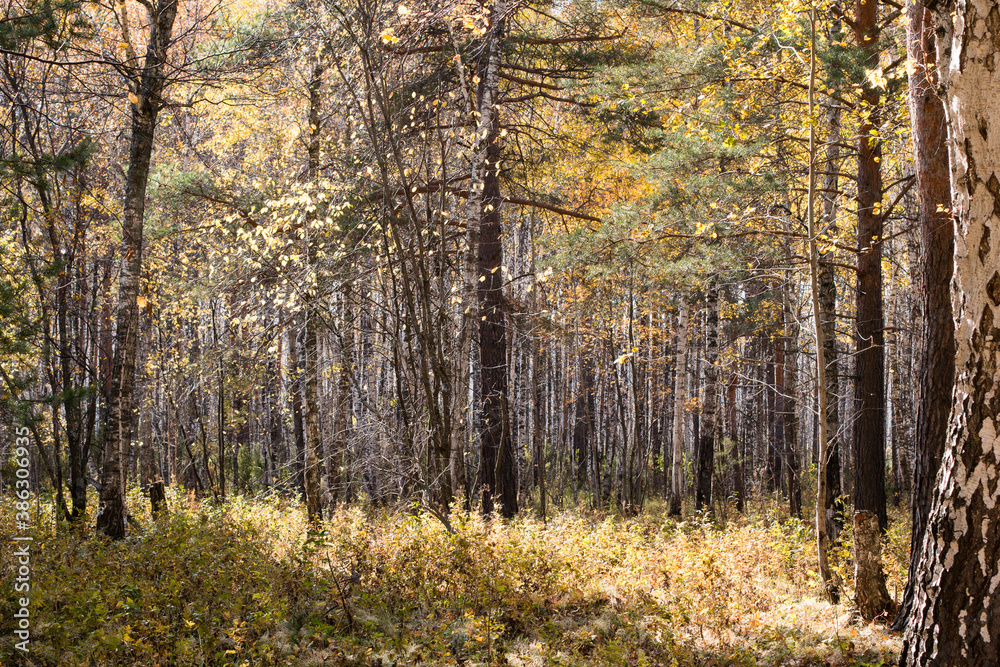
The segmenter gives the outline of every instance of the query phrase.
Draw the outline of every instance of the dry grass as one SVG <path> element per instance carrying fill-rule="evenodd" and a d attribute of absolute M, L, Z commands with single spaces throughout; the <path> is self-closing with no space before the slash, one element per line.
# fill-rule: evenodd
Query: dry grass
<path fill-rule="evenodd" d="M 434 518 L 418 511 L 368 512 L 352 507 L 337 512 L 320 536 L 309 539 L 302 507 L 276 497 L 232 501 L 218 508 L 173 496 L 171 518 L 136 537 L 117 545 L 63 533 L 38 533 L 36 645 L 32 664 L 89 664 L 488 665 L 863 665 L 892 664 L 900 643 L 881 626 L 858 624 L 845 604 L 834 606 L 820 600 L 812 529 L 797 520 L 782 519 L 774 504 L 760 503 L 744 517 L 727 511 L 725 523 L 700 518 L 677 522 L 656 509 L 631 519 L 563 511 L 545 521 L 525 516 L 508 523 L 456 511 L 451 534 Z M 886 559 L 892 591 L 907 558 L 898 548 L 906 527 L 900 524 L 891 534 Z M 0 508 L 0 539 L 9 540 L 9 507 Z M 9 631 L 3 632 L 0 656 L 10 655 Z M 198 586 L 178 580 L 197 576 Z M 849 561 L 840 568 L 849 576 Z"/>

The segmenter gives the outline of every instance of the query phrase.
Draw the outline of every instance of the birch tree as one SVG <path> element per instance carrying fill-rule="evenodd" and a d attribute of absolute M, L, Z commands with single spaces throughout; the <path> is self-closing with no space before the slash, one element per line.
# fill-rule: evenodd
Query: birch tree
<path fill-rule="evenodd" d="M 1000 296 L 1000 142 L 996 138 L 1000 115 L 996 100 L 1000 92 L 1000 73 L 995 72 L 1000 38 L 1000 9 L 994 1 L 959 0 L 936 7 L 938 62 L 948 124 L 953 216 L 956 224 L 953 301 L 956 326 L 956 373 L 948 434 L 916 572 L 914 599 L 901 657 L 901 665 L 945 665 L 996 664 L 999 658 L 1000 616 L 995 609 L 1000 570 L 1000 507 L 997 481 L 1000 471 L 996 417 L 1000 384 L 1000 326 L 997 321 Z"/>

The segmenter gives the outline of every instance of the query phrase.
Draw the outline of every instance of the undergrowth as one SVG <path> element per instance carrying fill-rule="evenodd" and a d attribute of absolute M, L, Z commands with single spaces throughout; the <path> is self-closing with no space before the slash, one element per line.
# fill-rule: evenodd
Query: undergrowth
<path fill-rule="evenodd" d="M 4 558 L 3 596 L 0 602 L 0 664 L 53 665 L 702 665 L 891 665 L 899 642 L 880 625 L 859 625 L 846 604 L 833 606 L 819 599 L 813 530 L 800 520 L 784 518 L 765 502 L 743 516 L 728 513 L 725 522 L 697 516 L 679 522 L 654 511 L 630 519 L 566 511 L 542 520 L 523 516 L 511 522 L 485 520 L 477 514 L 454 512 L 451 533 L 438 520 L 417 510 L 389 513 L 346 508 L 337 512 L 318 535 L 309 536 L 302 506 L 275 496 L 231 500 L 222 505 L 201 504 L 172 493 L 169 516 L 156 521 L 140 515 L 143 532 L 116 544 L 72 528 L 51 529 L 51 507 L 39 504 L 39 524 L 32 547 L 31 654 L 14 652 L 11 620 L 15 611 L 11 557 Z M 905 583 L 907 527 L 901 518 L 889 534 L 885 559 L 890 592 Z M 5 501 L 0 507 L 0 542 L 11 545 L 13 508 Z M 836 560 L 843 580 L 850 583 L 849 530 Z M 142 498 L 133 495 L 131 507 L 142 507 Z"/>

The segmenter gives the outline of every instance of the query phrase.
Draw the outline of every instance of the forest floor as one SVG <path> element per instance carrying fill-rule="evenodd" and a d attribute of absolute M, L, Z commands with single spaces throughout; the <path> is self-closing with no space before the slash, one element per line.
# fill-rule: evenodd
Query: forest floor
<path fill-rule="evenodd" d="M 807 522 L 791 519 L 777 501 L 760 501 L 739 516 L 730 508 L 712 518 L 670 519 L 655 504 L 639 517 L 625 518 L 568 510 L 551 512 L 546 521 L 526 515 L 511 522 L 485 521 L 477 514 L 453 513 L 451 534 L 430 514 L 414 510 L 390 512 L 346 508 L 334 514 L 320 537 L 308 540 L 303 507 L 275 496 L 253 499 L 236 498 L 220 505 L 169 495 L 170 515 L 153 523 L 140 495 L 129 500 L 144 530 L 118 544 L 92 537 L 92 520 L 82 533 L 51 529 L 51 509 L 37 505 L 39 524 L 31 550 L 31 653 L 14 652 L 12 621 L 15 608 L 12 555 L 13 506 L 9 499 L 0 500 L 0 540 L 5 545 L 0 610 L 0 665 L 324 665 L 347 666 L 432 665 L 740 665 L 893 665 L 901 642 L 884 624 L 863 624 L 854 618 L 848 604 L 832 605 L 820 599 L 813 532 Z M 884 554 L 890 592 L 898 596 L 905 579 L 908 526 L 896 515 Z M 850 595 L 849 532 L 834 559 Z"/>

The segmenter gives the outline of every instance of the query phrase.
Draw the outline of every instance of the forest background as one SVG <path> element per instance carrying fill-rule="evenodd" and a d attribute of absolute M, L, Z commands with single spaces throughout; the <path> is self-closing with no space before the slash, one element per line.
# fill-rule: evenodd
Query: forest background
<path fill-rule="evenodd" d="M 950 294 L 954 232 L 944 109 L 937 95 L 930 11 L 885 0 L 854 3 L 464 2 L 127 0 L 123 3 L 9 0 L 0 23 L 2 258 L 0 263 L 3 453 L 4 532 L 15 533 L 16 427 L 30 431 L 30 479 L 41 566 L 37 663 L 190 664 L 445 662 L 728 660 L 893 661 L 899 638 L 871 620 L 906 628 L 920 549 L 945 441 L 956 353 Z"/>

